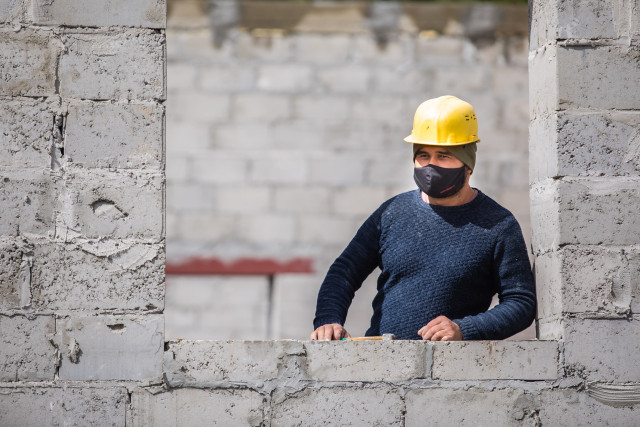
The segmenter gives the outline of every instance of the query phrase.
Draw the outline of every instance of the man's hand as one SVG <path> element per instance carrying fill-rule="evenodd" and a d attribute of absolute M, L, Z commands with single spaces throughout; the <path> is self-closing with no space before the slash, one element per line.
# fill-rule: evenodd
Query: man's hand
<path fill-rule="evenodd" d="M 424 340 L 439 341 L 458 341 L 462 340 L 462 333 L 459 326 L 445 316 L 439 316 L 431 321 L 425 326 L 420 329 L 418 333 Z"/>
<path fill-rule="evenodd" d="M 342 338 L 349 338 L 350 334 L 340 325 L 335 323 L 333 324 L 328 324 L 320 326 L 316 330 L 312 332 L 310 336 L 311 340 L 339 340 Z"/>

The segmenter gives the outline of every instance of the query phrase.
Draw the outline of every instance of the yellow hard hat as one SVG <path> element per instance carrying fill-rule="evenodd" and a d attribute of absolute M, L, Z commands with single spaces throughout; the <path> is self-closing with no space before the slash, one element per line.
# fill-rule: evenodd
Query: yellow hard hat
<path fill-rule="evenodd" d="M 477 118 L 473 107 L 468 103 L 453 96 L 443 96 L 436 98 L 430 99 L 420 104 L 415 113 L 412 133 L 403 140 L 407 142 L 417 144 L 451 146 L 467 144 L 474 142 L 479 142 Z"/>

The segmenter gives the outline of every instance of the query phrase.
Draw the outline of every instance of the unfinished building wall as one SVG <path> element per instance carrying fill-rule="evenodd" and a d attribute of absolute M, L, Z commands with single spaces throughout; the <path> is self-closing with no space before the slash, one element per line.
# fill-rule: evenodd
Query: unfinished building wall
<path fill-rule="evenodd" d="M 165 0 L 90 1 L 79 4 L 73 1 L 15 0 L 0 4 L 0 237 L 0 425 L 124 425 L 129 386 L 161 382 L 164 333 L 164 190 Z"/>
<path fill-rule="evenodd" d="M 198 257 L 226 263 L 242 258 L 285 262 L 293 258 L 306 259 L 311 266 L 306 273 L 256 276 L 169 276 L 167 290 L 167 336 L 171 339 L 227 339 L 306 338 L 311 330 L 317 292 L 328 267 L 353 236 L 363 221 L 386 199 L 414 187 L 410 145 L 402 140 L 411 132 L 415 109 L 425 99 L 445 94 L 455 94 L 475 106 L 479 119 L 478 164 L 471 183 L 513 211 L 529 238 L 527 130 L 528 120 L 527 65 L 527 6 L 424 4 L 377 2 L 213 2 L 193 0 L 169 1 L 168 17 L 167 192 L 167 270 Z M 374 273 L 357 294 L 347 320 L 347 330 L 360 336 L 368 329 L 376 289 Z"/>

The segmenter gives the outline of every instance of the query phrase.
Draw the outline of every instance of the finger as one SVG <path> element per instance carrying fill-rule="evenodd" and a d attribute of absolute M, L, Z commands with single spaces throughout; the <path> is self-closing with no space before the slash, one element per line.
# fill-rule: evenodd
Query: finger
<path fill-rule="evenodd" d="M 351 335 L 345 330 L 344 329 L 345 337 L 347 338 L 351 338 Z"/>
<path fill-rule="evenodd" d="M 337 325 L 333 327 L 333 330 L 332 339 L 339 340 L 343 337 L 342 336 L 343 329 L 341 326 Z"/>
<path fill-rule="evenodd" d="M 318 339 L 323 340 L 331 339 L 332 329 L 331 327 L 326 327 L 328 326 L 324 325 L 319 328 L 318 329 Z"/>
<path fill-rule="evenodd" d="M 310 339 L 313 340 L 317 340 L 318 338 L 318 334 L 317 330 L 314 330 L 310 335 Z"/>

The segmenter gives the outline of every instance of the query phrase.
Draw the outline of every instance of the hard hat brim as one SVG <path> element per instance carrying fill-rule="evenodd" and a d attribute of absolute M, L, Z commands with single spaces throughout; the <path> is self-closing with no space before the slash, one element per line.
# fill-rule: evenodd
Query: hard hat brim
<path fill-rule="evenodd" d="M 414 144 L 428 145 L 439 146 L 455 146 L 468 144 L 476 142 L 476 143 L 480 142 L 480 139 L 476 139 L 467 141 L 453 143 L 445 142 L 447 143 L 431 142 L 426 142 L 423 140 L 418 140 L 413 138 L 412 135 L 405 137 L 403 141 Z"/>

